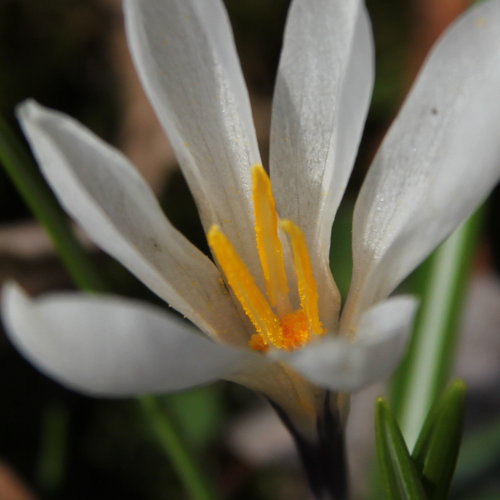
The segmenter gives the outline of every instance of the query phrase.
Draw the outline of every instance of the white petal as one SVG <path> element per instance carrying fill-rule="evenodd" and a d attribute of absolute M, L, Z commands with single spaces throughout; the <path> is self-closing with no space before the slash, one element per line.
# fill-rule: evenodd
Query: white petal
<path fill-rule="evenodd" d="M 273 106 L 270 159 L 272 179 L 280 215 L 297 223 L 305 232 L 315 266 L 323 303 L 320 309 L 335 312 L 334 304 L 339 300 L 329 269 L 330 234 L 334 216 L 344 192 L 355 158 L 368 108 L 374 77 L 374 60 L 372 34 L 366 9 L 361 1 L 295 0 L 290 9 L 277 79 Z"/>
<path fill-rule="evenodd" d="M 107 296 L 92 296 L 74 293 L 48 295 L 32 302 L 15 284 L 4 287 L 2 310 L 7 333 L 18 349 L 38 368 L 61 383 L 79 391 L 97 395 L 120 396 L 181 390 L 228 376 L 238 370 L 238 364 L 249 354 L 215 343 L 198 333 L 187 324 L 157 308 L 139 302 Z"/>
<path fill-rule="evenodd" d="M 151 190 L 124 156 L 103 142 L 70 118 L 60 113 L 48 110 L 31 101 L 19 107 L 19 118 L 47 180 L 68 212 L 79 222 L 98 245 L 121 262 L 156 293 L 178 310 L 187 316 L 205 332 L 225 338 L 234 338 L 235 334 L 245 335 L 244 326 L 229 296 L 221 283 L 220 275 L 213 263 L 176 230 L 165 218 Z"/>
<path fill-rule="evenodd" d="M 397 366 L 405 351 L 417 303 L 415 299 L 407 296 L 398 296 L 381 303 L 366 311 L 359 322 L 355 340 L 350 341 L 343 337 L 330 337 L 309 346 L 283 359 L 309 380 L 323 387 L 337 391 L 355 391 L 380 379 L 389 375 Z"/>
<path fill-rule="evenodd" d="M 169 137 L 199 208 L 205 229 L 217 221 L 253 270 L 257 270 L 255 245 L 250 198 L 250 167 L 261 162 L 259 155 L 249 102 L 234 44 L 232 33 L 222 2 L 218 0 L 128 0 L 124 3 L 129 44 L 139 74 L 161 122 Z"/>
<path fill-rule="evenodd" d="M 449 30 L 433 50 L 399 115 L 392 126 L 379 151 L 365 181 L 356 206 L 354 221 L 354 280 L 347 314 L 355 316 L 365 307 L 386 297 L 429 253 L 442 240 L 481 203 L 500 177 L 500 1 L 483 2 L 472 9 Z"/>

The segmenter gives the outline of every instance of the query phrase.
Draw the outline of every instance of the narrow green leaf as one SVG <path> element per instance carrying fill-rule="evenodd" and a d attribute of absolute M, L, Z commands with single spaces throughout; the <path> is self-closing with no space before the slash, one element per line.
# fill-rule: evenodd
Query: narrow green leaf
<path fill-rule="evenodd" d="M 378 461 L 382 479 L 388 500 L 423 500 L 427 498 L 414 464 L 410 456 L 399 427 L 386 402 L 383 398 L 379 398 L 376 403 L 375 422 L 376 445 Z"/>
<path fill-rule="evenodd" d="M 212 384 L 212 385 L 194 389 L 189 391 L 166 395 L 159 399 L 161 406 L 165 410 L 182 433 L 191 449 L 198 451 L 205 449 L 219 432 L 224 421 L 223 406 L 221 399 L 222 395 L 219 386 Z"/>
<path fill-rule="evenodd" d="M 439 403 L 431 411 L 421 432 L 412 456 L 425 488 L 430 499 L 440 500 L 447 497 L 456 464 L 463 430 L 463 421 L 466 387 L 462 381 L 455 381 L 447 391 Z"/>
<path fill-rule="evenodd" d="M 45 408 L 42 420 L 41 443 L 40 441 L 37 469 L 37 482 L 41 489 L 47 493 L 53 493 L 57 492 L 61 485 L 65 474 L 65 466 L 69 432 L 69 415 L 67 407 L 58 401 L 50 404 Z"/>
<path fill-rule="evenodd" d="M 138 400 L 143 415 L 148 423 L 150 428 L 163 450 L 167 452 L 172 460 L 172 463 L 186 488 L 192 500 L 214 500 L 217 498 L 207 477 L 201 471 L 191 455 L 182 441 L 178 432 L 176 432 L 171 424 L 166 425 L 166 416 L 158 399 L 148 396 L 144 396 Z"/>
<path fill-rule="evenodd" d="M 397 417 L 409 448 L 413 448 L 429 410 L 443 391 L 448 381 L 455 352 L 458 332 L 458 325 L 463 309 L 463 303 L 482 217 L 481 209 L 443 243 L 426 264 L 420 278 L 421 285 L 420 293 L 422 300 L 407 358 L 398 373 L 393 384 L 392 399 Z"/>
<path fill-rule="evenodd" d="M 51 238 L 64 264 L 72 278 L 79 288 L 89 291 L 103 291 L 106 287 L 101 277 L 92 264 L 87 253 L 81 246 L 70 227 L 66 216 L 62 210 L 34 164 L 23 143 L 11 129 L 7 122 L 0 115 L 0 161 L 12 181 L 33 213 L 44 227 Z"/>

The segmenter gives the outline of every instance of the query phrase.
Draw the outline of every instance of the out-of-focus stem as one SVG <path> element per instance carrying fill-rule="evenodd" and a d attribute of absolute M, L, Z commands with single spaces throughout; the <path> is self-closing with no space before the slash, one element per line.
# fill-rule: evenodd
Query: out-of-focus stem
<path fill-rule="evenodd" d="M 402 431 L 410 450 L 414 445 L 429 409 L 444 389 L 449 377 L 458 335 L 458 327 L 474 253 L 482 212 L 480 211 L 456 231 L 435 253 L 427 265 L 423 282 L 422 301 L 409 351 L 409 355 L 394 384 L 393 399 Z"/>
<path fill-rule="evenodd" d="M 180 437 L 167 417 L 164 410 L 160 406 L 156 398 L 145 396 L 138 400 L 144 417 L 147 422 L 150 429 L 156 438 L 156 442 L 160 445 L 166 455 L 170 457 L 172 463 L 188 492 L 193 500 L 214 500 L 217 498 L 210 483 L 188 452 Z"/>
<path fill-rule="evenodd" d="M 78 287 L 87 291 L 100 291 L 106 288 L 100 275 L 95 269 L 87 253 L 76 238 L 68 223 L 68 218 L 61 209 L 27 152 L 25 147 L 4 119 L 0 116 L 0 162 L 28 206 L 50 236 L 56 249 L 71 277 Z"/>

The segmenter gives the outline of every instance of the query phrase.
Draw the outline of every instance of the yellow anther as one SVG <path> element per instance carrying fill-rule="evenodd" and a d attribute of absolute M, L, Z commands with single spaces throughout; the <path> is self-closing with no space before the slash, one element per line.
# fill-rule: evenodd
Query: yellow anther
<path fill-rule="evenodd" d="M 267 343 L 273 343 L 282 336 L 281 327 L 278 317 L 274 313 L 264 296 L 256 284 L 253 277 L 243 261 L 227 237 L 217 225 L 213 225 L 210 229 L 208 235 L 208 242 L 219 264 L 223 271 L 227 281 L 246 314 L 254 326 L 257 332 L 262 335 Z"/>
<path fill-rule="evenodd" d="M 290 220 L 280 220 L 280 227 L 288 234 L 291 244 L 293 255 L 294 267 L 297 278 L 299 295 L 302 308 L 305 313 L 309 324 L 309 328 L 316 334 L 320 334 L 324 333 L 324 329 L 319 317 L 318 304 L 318 294 L 317 287 L 313 272 L 310 258 L 305 237 L 301 229 Z"/>
<path fill-rule="evenodd" d="M 254 212 L 255 210 L 255 225 L 257 248 L 266 284 L 267 293 L 272 306 L 277 308 L 279 313 L 288 308 L 288 285 L 283 254 L 282 245 L 278 235 L 278 218 L 270 180 L 262 165 L 255 165 L 252 170 Z"/>

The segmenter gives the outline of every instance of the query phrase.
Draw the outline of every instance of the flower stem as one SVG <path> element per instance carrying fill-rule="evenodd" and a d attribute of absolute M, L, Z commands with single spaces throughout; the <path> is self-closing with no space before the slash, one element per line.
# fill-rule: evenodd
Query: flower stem
<path fill-rule="evenodd" d="M 330 403 L 337 395 L 326 391 L 323 408 L 316 419 L 316 430 L 317 438 L 314 442 L 303 436 L 293 423 L 287 414 L 278 406 L 274 402 L 270 402 L 280 418 L 291 434 L 293 438 L 306 473 L 307 478 L 315 500 L 345 500 L 349 499 L 348 484 L 348 471 L 345 444 L 344 426 L 340 413 L 335 410 L 335 406 Z"/>
<path fill-rule="evenodd" d="M 178 432 L 175 431 L 173 426 L 156 398 L 148 396 L 144 396 L 138 400 L 142 413 L 157 441 L 167 456 L 169 456 L 178 474 L 193 500 L 215 500 L 216 496 L 213 491 L 208 481 L 201 472 L 182 442 Z"/>

